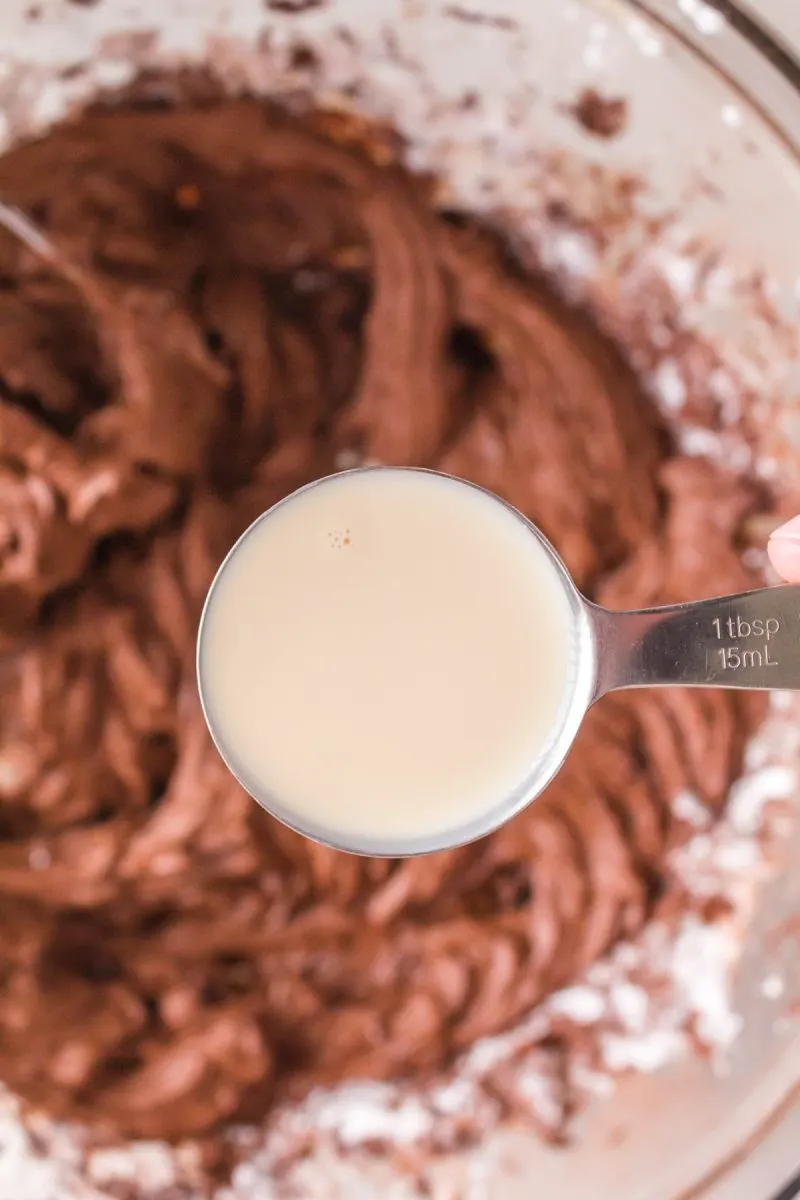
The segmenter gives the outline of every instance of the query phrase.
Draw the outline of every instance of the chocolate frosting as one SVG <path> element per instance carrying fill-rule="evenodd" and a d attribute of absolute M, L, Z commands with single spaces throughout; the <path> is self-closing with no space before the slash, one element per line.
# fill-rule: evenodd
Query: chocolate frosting
<path fill-rule="evenodd" d="M 178 1138 L 263 1114 L 319 1082 L 430 1072 L 479 1037 L 502 1029 L 646 921 L 665 892 L 665 854 L 681 835 L 669 803 L 683 789 L 719 812 L 761 703 L 732 693 L 668 691 L 611 696 L 594 708 L 561 775 L 540 800 L 500 833 L 464 849 L 403 862 L 353 858 L 307 842 L 268 818 L 232 780 L 211 746 L 197 701 L 193 664 L 197 619 L 214 571 L 233 540 L 263 509 L 311 478 L 360 461 L 430 465 L 470 478 L 506 497 L 542 527 L 563 555 L 580 588 L 611 607 L 677 601 L 748 586 L 734 536 L 757 500 L 751 486 L 677 454 L 631 371 L 590 321 L 520 270 L 497 239 L 464 216 L 436 211 L 433 188 L 394 165 L 391 142 L 331 114 L 299 121 L 248 101 L 197 109 L 95 113 L 0 162 L 0 194 L 41 226 L 56 249 L 51 262 L 5 234 L 0 241 L 0 965 L 0 1079 L 55 1114 L 106 1125 L 124 1135 Z"/>

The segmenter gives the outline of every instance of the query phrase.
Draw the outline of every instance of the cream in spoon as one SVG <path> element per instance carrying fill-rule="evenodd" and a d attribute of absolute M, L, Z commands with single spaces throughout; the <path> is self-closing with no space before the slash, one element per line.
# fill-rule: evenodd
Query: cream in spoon
<path fill-rule="evenodd" d="M 364 851 L 409 853 L 481 833 L 488 818 L 528 795 L 532 779 L 568 715 L 575 678 L 575 615 L 552 554 L 518 513 L 483 490 L 447 476 L 420 470 L 381 468 L 347 472 L 313 483 L 264 514 L 242 537 L 224 563 L 211 590 L 203 618 L 198 661 L 201 691 L 209 724 L 224 759 L 250 792 L 289 824 L 335 844 Z"/>

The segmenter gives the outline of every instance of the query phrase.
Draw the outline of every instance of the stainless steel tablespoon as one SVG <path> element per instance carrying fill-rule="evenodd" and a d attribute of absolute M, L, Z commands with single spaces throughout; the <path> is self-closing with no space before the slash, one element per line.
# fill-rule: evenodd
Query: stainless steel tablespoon
<path fill-rule="evenodd" d="M 491 832 L 532 802 L 553 779 L 566 757 L 589 708 L 598 698 L 615 689 L 669 686 L 715 687 L 753 689 L 800 689 L 800 586 L 786 585 L 660 608 L 617 612 L 598 607 L 579 592 L 559 556 L 540 531 L 508 503 L 478 487 L 483 495 L 510 511 L 545 552 L 562 586 L 571 617 L 573 660 L 567 694 L 559 718 L 543 750 L 538 753 L 527 778 L 478 818 L 433 835 L 389 839 L 340 834 L 297 815 L 262 787 L 243 763 L 234 759 L 213 719 L 204 669 L 204 632 L 208 610 L 218 582 L 253 529 L 276 510 L 270 510 L 245 532 L 226 557 L 210 589 L 199 628 L 197 652 L 198 683 L 204 714 L 218 749 L 232 773 L 268 812 L 299 832 L 325 844 L 356 853 L 390 857 L 404 857 L 457 846 Z M 477 487 L 465 481 L 452 481 L 473 489 Z M 380 471 L 386 468 L 368 467 L 358 471 Z M 291 496 L 274 508 L 293 502 Z"/>

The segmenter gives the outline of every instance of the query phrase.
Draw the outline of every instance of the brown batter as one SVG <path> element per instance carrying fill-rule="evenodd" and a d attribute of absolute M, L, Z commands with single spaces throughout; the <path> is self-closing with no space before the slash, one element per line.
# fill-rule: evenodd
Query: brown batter
<path fill-rule="evenodd" d="M 244 101 L 196 111 L 93 115 L 0 162 L 0 195 L 35 220 L 60 250 L 54 266 L 3 234 L 0 247 L 0 604 L 5 655 L 0 661 L 0 1079 L 48 1110 L 136 1135 L 176 1138 L 263 1113 L 274 1100 L 304 1093 L 314 1082 L 430 1071 L 481 1035 L 501 1029 L 645 922 L 662 895 L 664 853 L 679 835 L 670 815 L 670 797 L 686 788 L 717 812 L 740 765 L 743 742 L 761 712 L 758 700 L 717 692 L 632 694 L 609 698 L 593 711 L 563 772 L 543 798 L 504 831 L 467 849 L 402 863 L 349 857 L 302 840 L 269 819 L 230 778 L 210 744 L 195 696 L 193 653 L 197 618 L 214 570 L 232 541 L 257 514 L 304 481 L 359 460 L 433 465 L 480 482 L 515 503 L 553 539 L 581 587 L 604 603 L 623 606 L 692 598 L 748 585 L 733 538 L 755 495 L 704 462 L 675 458 L 657 417 L 622 360 L 590 324 L 517 269 L 494 239 L 464 219 L 435 214 L 427 187 L 391 165 L 386 142 L 364 149 L 354 123 L 330 116 L 302 125 Z"/>

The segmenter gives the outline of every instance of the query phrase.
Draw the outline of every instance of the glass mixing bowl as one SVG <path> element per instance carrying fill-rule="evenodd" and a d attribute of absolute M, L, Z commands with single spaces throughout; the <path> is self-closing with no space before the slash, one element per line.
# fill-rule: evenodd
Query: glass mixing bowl
<path fill-rule="evenodd" d="M 800 346 L 795 334 L 800 286 L 800 242 L 795 233 L 800 201 L 800 68 L 750 20 L 694 0 L 304 0 L 7 0 L 0 15 L 0 137 L 5 144 L 45 129 L 77 106 L 128 85 L 140 73 L 203 66 L 228 88 L 294 96 L 310 89 L 321 103 L 390 120 L 406 138 L 411 165 L 438 173 L 444 204 L 469 208 L 504 226 L 524 261 L 550 272 L 566 292 L 582 300 L 633 355 L 645 326 L 657 347 L 659 321 L 679 321 L 704 350 L 697 362 L 708 404 L 691 407 L 692 365 L 657 356 L 638 363 L 687 451 L 752 466 L 792 505 L 800 495 Z M 684 993 L 702 986 L 707 953 L 722 951 L 742 1026 L 723 1064 L 659 1053 L 657 1043 L 630 1038 L 622 1058 L 656 1070 L 621 1075 L 612 1094 L 588 1104 L 569 1148 L 550 1148 L 520 1126 L 489 1129 L 478 1146 L 440 1156 L 426 1170 L 427 1195 L 453 1198 L 557 1196 L 562 1200 L 671 1200 L 699 1195 L 714 1200 L 766 1200 L 798 1166 L 800 1029 L 790 1016 L 800 994 L 800 958 L 791 920 L 800 918 L 800 834 L 796 817 L 797 708 L 779 700 L 749 760 L 749 774 L 714 845 L 699 832 L 689 858 L 713 857 L 737 901 L 730 937 L 682 964 Z M 136 1178 L 148 1198 L 183 1180 L 182 1196 L 193 1197 L 191 1152 L 171 1156 L 153 1146 L 94 1154 L 81 1168 L 74 1138 L 29 1115 L 36 1142 L 21 1130 L 8 1100 L 0 1162 L 0 1194 L 26 1200 L 118 1195 L 124 1178 Z M 358 1149 L 358 1136 L 332 1117 L 335 1097 L 311 1119 L 339 1134 L 300 1165 L 295 1194 L 308 1198 L 419 1195 L 397 1158 L 378 1161 Z M 574 116 L 575 99 L 587 88 L 627 102 L 623 127 L 616 137 L 597 136 Z M 254 1139 L 251 1157 L 219 1200 L 270 1197 L 270 1159 Z M 716 1002 L 712 978 L 687 1004 L 710 1022 Z M 706 1041 L 723 1048 L 735 1019 L 724 1011 Z M 392 1105 L 398 1141 L 408 1149 L 408 1109 Z M 351 1128 L 355 1105 L 342 1100 Z"/>

